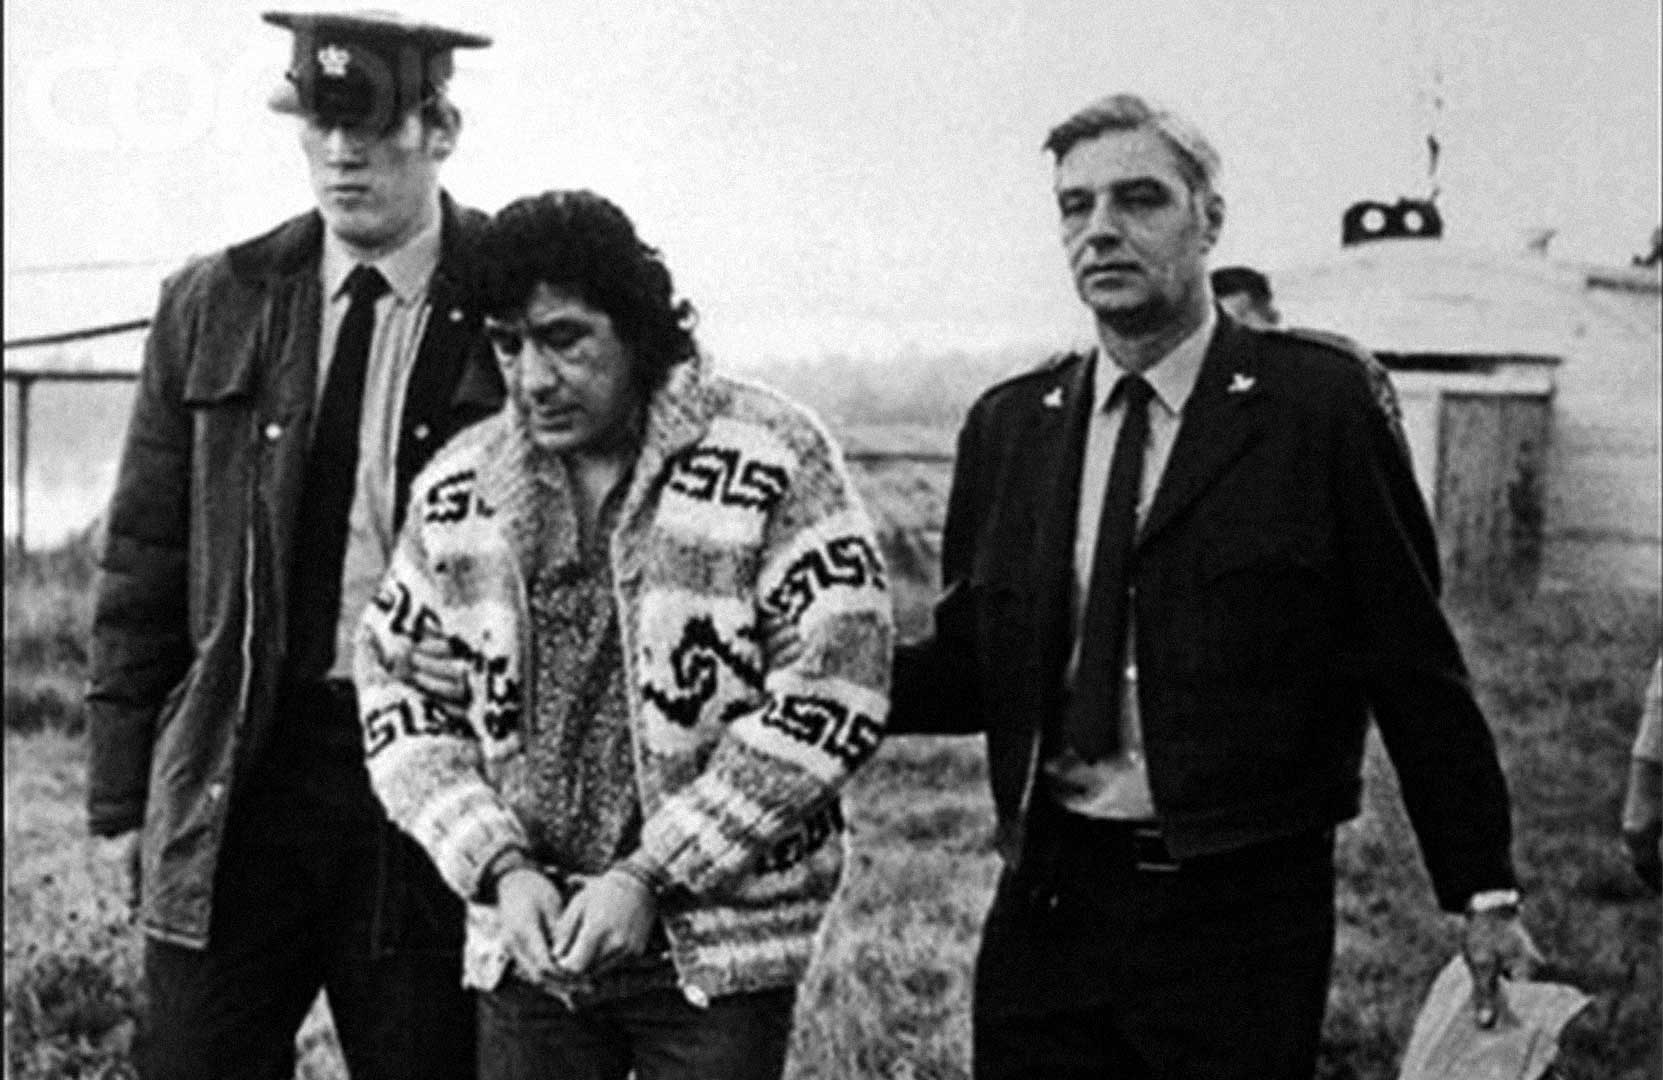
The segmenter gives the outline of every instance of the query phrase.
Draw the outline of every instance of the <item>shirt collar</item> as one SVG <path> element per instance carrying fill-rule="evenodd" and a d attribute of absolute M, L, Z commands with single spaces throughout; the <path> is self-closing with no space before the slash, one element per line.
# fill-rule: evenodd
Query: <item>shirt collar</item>
<path fill-rule="evenodd" d="M 430 223 L 419 233 L 398 249 L 371 263 L 380 271 L 387 281 L 391 291 L 401 303 L 410 304 L 420 300 L 439 261 L 441 232 L 441 215 L 435 215 Z M 325 229 L 320 278 L 325 297 L 332 301 L 344 295 L 346 278 L 359 263 L 346 246 L 332 231 Z"/>
<path fill-rule="evenodd" d="M 1212 305 L 1207 305 L 1202 323 L 1160 360 L 1143 373 L 1154 392 L 1155 398 L 1171 415 L 1179 415 L 1193 390 L 1217 324 L 1217 317 Z M 1097 370 L 1094 374 L 1093 392 L 1096 410 L 1102 411 L 1123 370 L 1099 348 Z"/>

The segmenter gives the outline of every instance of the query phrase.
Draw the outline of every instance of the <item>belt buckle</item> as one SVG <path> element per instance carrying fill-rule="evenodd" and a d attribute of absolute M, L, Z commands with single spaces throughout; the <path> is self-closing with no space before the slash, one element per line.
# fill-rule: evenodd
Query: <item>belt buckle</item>
<path fill-rule="evenodd" d="M 1159 828 L 1154 826 L 1134 826 L 1132 830 L 1132 843 L 1135 868 L 1142 872 L 1169 873 L 1178 871 L 1180 867 L 1167 848 Z"/>

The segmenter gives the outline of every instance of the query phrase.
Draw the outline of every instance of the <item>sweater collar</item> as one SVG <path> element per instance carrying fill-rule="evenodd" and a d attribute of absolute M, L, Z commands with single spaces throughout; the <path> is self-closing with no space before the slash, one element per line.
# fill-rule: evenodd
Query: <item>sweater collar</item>
<path fill-rule="evenodd" d="M 620 583 L 638 571 L 643 553 L 617 538 L 639 535 L 638 520 L 648 510 L 664 470 L 675 456 L 704 437 L 715 411 L 710 384 L 710 358 L 702 352 L 675 366 L 649 401 L 642 444 L 631 471 L 629 485 L 619 510 L 613 548 L 615 579 Z M 569 485 L 563 482 L 539 483 L 536 477 L 531 436 L 511 402 L 499 417 L 498 451 L 487 453 L 481 482 L 496 509 L 502 511 L 502 524 L 524 568 L 542 555 L 538 524 L 546 514 L 568 514 L 558 503 L 570 499 Z"/>
<path fill-rule="evenodd" d="M 708 383 L 710 360 L 701 349 L 691 358 L 675 365 L 650 400 L 642 448 L 634 467 L 629 489 L 621 506 L 612 549 L 618 584 L 625 584 L 639 573 L 645 554 L 640 545 L 630 543 L 628 538 L 642 536 L 641 517 L 648 512 L 663 471 L 675 456 L 704 437 L 714 413 Z"/>

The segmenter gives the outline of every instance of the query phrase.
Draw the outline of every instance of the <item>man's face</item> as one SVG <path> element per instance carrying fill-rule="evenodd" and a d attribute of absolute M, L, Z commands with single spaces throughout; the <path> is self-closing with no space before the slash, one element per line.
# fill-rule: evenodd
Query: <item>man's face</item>
<path fill-rule="evenodd" d="M 1223 201 L 1215 194 L 1192 194 L 1183 176 L 1174 150 L 1154 131 L 1141 129 L 1107 132 L 1075 144 L 1056 165 L 1055 186 L 1063 242 L 1079 296 L 1101 321 L 1114 328 L 1130 331 L 1154 329 L 1173 321 L 1191 306 L 1205 302 L 1206 254 L 1216 241 L 1223 215 Z"/>
<path fill-rule="evenodd" d="M 372 254 L 393 250 L 422 230 L 432 216 L 438 185 L 439 166 L 450 152 L 453 133 L 444 128 L 424 126 L 417 111 L 411 111 L 390 131 L 379 133 L 360 127 L 329 126 L 311 117 L 303 122 L 300 139 L 308 164 L 315 199 L 327 227 L 343 240 Z"/>
<path fill-rule="evenodd" d="M 518 317 L 510 321 L 487 320 L 486 330 L 508 382 L 510 394 L 537 448 L 554 453 L 604 453 L 627 445 L 635 433 L 635 420 L 640 402 L 632 351 L 619 339 L 609 315 L 539 281 Z"/>

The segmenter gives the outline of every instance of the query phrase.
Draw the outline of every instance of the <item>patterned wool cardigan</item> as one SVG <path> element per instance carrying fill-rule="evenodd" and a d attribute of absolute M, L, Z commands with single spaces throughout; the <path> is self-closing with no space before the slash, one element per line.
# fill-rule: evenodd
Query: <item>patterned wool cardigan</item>
<path fill-rule="evenodd" d="M 838 788 L 878 747 L 886 714 L 893 629 L 885 576 L 872 528 L 834 444 L 808 414 L 764 389 L 710 374 L 703 359 L 678 365 L 650 403 L 645 438 L 609 546 L 644 827 L 631 868 L 665 885 L 660 906 L 680 984 L 689 1001 L 792 984 L 801 979 L 841 872 L 843 823 Z M 527 832 L 499 793 L 525 777 L 525 740 L 534 737 L 527 590 L 537 519 L 533 498 L 569 498 L 532 479 L 526 438 L 510 409 L 458 435 L 416 479 L 408 520 L 380 591 L 361 623 L 356 663 L 370 777 L 391 818 L 424 846 L 451 887 L 470 903 L 464 981 L 487 990 L 499 983 L 508 962 L 494 908 L 478 903 L 482 870 L 509 846 L 527 847 Z M 401 678 L 417 635 L 443 633 L 470 663 L 467 721 L 453 720 Z"/>

